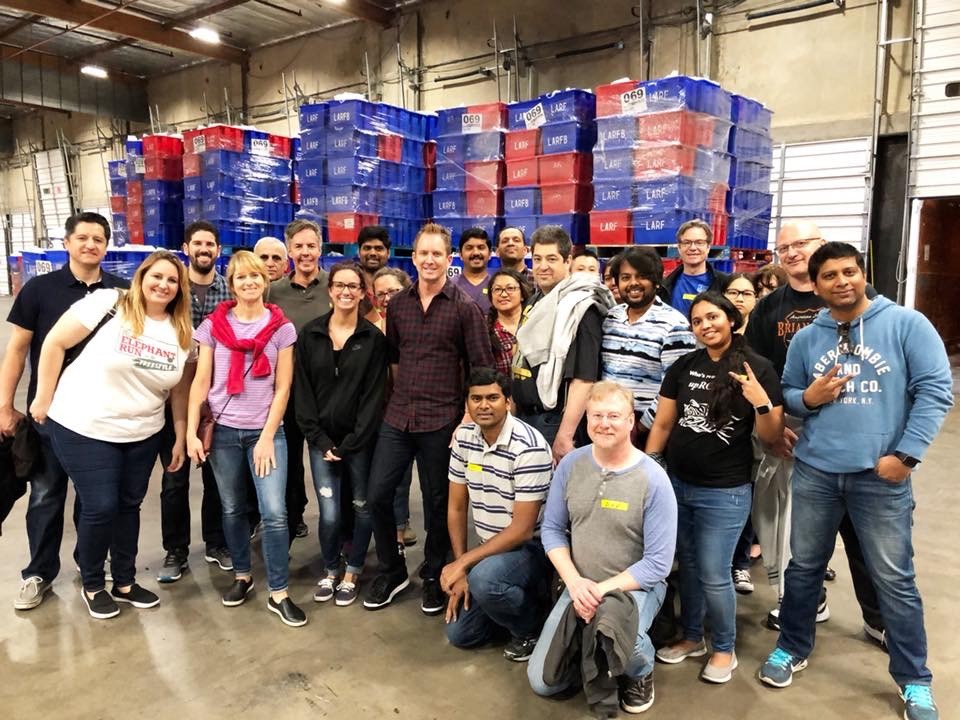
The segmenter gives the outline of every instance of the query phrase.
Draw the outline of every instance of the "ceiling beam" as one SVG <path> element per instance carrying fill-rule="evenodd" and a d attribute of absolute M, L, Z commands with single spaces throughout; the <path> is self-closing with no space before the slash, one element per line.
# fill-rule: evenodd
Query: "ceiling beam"
<path fill-rule="evenodd" d="M 4 44 L 0 46 L 0 62 L 23 62 L 30 65 L 48 69 L 54 69 L 60 72 L 78 72 L 79 64 L 76 60 L 55 55 L 38 50 L 21 48 Z M 141 77 L 110 66 L 105 66 L 111 79 L 121 81 L 130 84 L 145 84 L 145 79 Z"/>
<path fill-rule="evenodd" d="M 42 16 L 34 14 L 29 14 L 14 22 L 1 30 L 0 31 L 0 39 L 6 38 L 27 26 L 31 25 L 42 18 Z"/>
<path fill-rule="evenodd" d="M 118 12 L 104 16 L 103 8 L 86 3 L 67 0 L 3 0 L 3 4 L 15 9 L 84 25 L 189 53 L 242 65 L 246 54 L 243 50 L 226 46 L 203 43 L 178 30 L 165 28 L 159 23 L 126 13 Z"/>
<path fill-rule="evenodd" d="M 246 3 L 251 0 L 222 0 L 210 4 L 172 17 L 168 20 L 163 22 L 163 28 L 169 28 L 196 20 L 205 18 Z"/>
<path fill-rule="evenodd" d="M 387 9 L 364 0 L 343 0 L 339 2 L 330 2 L 322 3 L 323 7 L 327 9 L 378 24 L 384 27 L 390 26 L 395 18 L 395 11 Z"/>

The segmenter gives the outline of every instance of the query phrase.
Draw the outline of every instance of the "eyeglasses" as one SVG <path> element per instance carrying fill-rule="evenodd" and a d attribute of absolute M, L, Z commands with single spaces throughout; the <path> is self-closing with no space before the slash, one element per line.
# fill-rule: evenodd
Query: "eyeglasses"
<path fill-rule="evenodd" d="M 258 257 L 265 263 L 271 261 L 275 263 L 281 263 L 285 261 L 285 257 L 278 255 L 272 255 L 262 254 Z"/>
<path fill-rule="evenodd" d="M 679 247 L 684 248 L 696 247 L 701 248 L 707 247 L 709 243 L 706 239 L 696 239 L 692 240 L 680 240 L 678 243 Z"/>
<path fill-rule="evenodd" d="M 819 237 L 810 237 L 812 238 L 801 239 L 788 244 L 781 245 L 776 247 L 776 253 L 782 257 L 787 255 L 791 252 L 798 252 L 802 250 L 810 243 L 815 241 L 823 239 Z"/>
<path fill-rule="evenodd" d="M 506 296 L 520 291 L 520 287 L 517 285 L 512 285 L 508 286 L 504 286 L 494 287 L 490 289 L 491 294 L 496 294 Z"/>
<path fill-rule="evenodd" d="M 588 420 L 594 424 L 598 424 L 605 421 L 612 425 L 617 425 L 623 422 L 627 416 L 623 414 L 614 412 L 615 413 L 587 413 Z"/>
<path fill-rule="evenodd" d="M 401 289 L 393 289 L 376 293 L 375 292 L 375 296 L 377 300 L 382 301 L 385 299 L 390 298 L 401 291 Z"/>
<path fill-rule="evenodd" d="M 750 299 L 756 297 L 756 292 L 753 290 L 743 290 L 729 289 L 724 292 L 725 296 L 732 300 L 743 298 Z"/>
<path fill-rule="evenodd" d="M 330 284 L 331 289 L 336 292 L 340 292 L 344 290 L 347 290 L 351 292 L 356 292 L 361 289 L 361 285 L 357 283 L 350 283 L 334 282 Z"/>

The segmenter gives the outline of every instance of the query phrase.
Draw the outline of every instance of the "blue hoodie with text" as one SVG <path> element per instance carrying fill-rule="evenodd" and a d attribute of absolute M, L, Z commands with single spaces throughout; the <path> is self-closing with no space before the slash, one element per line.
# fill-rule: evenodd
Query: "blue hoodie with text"
<path fill-rule="evenodd" d="M 896 305 L 888 299 L 878 295 L 861 316 L 850 323 L 848 344 L 842 344 L 837 321 L 824 308 L 809 326 L 799 331 L 789 345 L 782 381 L 786 411 L 804 419 L 804 427 L 793 453 L 798 459 L 826 473 L 850 473 L 873 469 L 880 457 L 899 451 L 921 460 L 953 403 L 951 373 L 944 345 L 931 323 L 919 312 Z M 802 394 L 813 380 L 829 371 L 836 364 L 841 365 L 840 375 L 855 374 L 836 400 L 811 410 L 804 405 Z"/>

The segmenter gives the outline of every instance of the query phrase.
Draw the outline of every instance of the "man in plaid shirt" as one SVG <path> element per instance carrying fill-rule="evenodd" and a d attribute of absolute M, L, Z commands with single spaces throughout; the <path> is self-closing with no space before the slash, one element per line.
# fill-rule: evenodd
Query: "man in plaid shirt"
<path fill-rule="evenodd" d="M 424 495 L 427 529 L 421 610 L 429 616 L 443 612 L 446 602 L 438 581 L 451 547 L 446 527 L 450 441 L 464 414 L 466 387 L 465 379 L 472 367 L 493 367 L 492 351 L 486 324 L 478 306 L 447 277 L 452 254 L 451 233 L 442 225 L 426 224 L 415 240 L 413 260 L 418 272 L 418 281 L 391 299 L 387 336 L 394 390 L 388 402 L 372 462 L 368 492 L 380 573 L 375 579 L 363 603 L 371 611 L 389 605 L 393 598 L 410 584 L 404 559 L 397 544 L 393 504 L 395 493 L 410 462 L 416 457 Z"/>

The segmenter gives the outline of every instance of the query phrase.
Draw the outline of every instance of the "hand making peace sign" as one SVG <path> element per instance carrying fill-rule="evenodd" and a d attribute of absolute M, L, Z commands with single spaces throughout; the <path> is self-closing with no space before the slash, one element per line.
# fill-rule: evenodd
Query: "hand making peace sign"
<path fill-rule="evenodd" d="M 729 375 L 740 383 L 744 398 L 755 408 L 768 405 L 770 401 L 769 397 L 757 378 L 749 364 L 750 363 L 744 362 L 745 375 L 738 374 L 730 371 Z"/>

